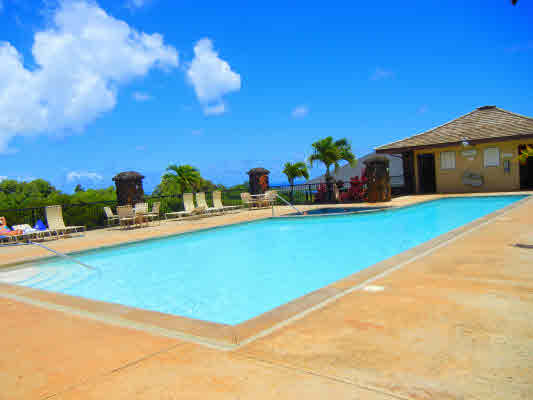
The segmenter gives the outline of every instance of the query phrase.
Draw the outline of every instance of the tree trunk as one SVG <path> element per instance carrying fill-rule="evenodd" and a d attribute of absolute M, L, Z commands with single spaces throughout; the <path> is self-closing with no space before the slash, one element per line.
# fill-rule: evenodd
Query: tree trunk
<path fill-rule="evenodd" d="M 294 183 L 294 179 L 290 179 L 289 182 L 291 188 L 290 193 L 290 202 L 293 203 L 293 191 Z"/>
<path fill-rule="evenodd" d="M 325 176 L 327 192 L 326 198 L 330 203 L 333 199 L 333 195 L 334 191 L 333 188 L 334 180 L 332 176 L 331 178 L 330 171 L 330 165 L 327 165 L 326 175 Z"/>

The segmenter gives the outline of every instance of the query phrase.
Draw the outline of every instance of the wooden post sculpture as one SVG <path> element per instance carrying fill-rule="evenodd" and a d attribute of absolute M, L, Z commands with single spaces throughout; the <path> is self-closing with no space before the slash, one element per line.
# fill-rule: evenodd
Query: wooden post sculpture
<path fill-rule="evenodd" d="M 252 194 L 263 194 L 268 190 L 269 186 L 269 179 L 268 175 L 271 172 L 263 168 L 254 168 L 247 172 L 249 176 L 249 180 L 250 192 Z"/>
<path fill-rule="evenodd" d="M 386 202 L 391 200 L 391 189 L 389 171 L 389 162 L 388 157 L 377 155 L 368 158 L 363 162 L 366 166 L 366 171 L 368 190 L 367 188 L 368 198 L 368 202 Z"/>
<path fill-rule="evenodd" d="M 112 180 L 115 182 L 116 188 L 118 205 L 133 205 L 136 203 L 144 201 L 144 194 L 142 181 L 145 176 L 133 171 L 118 173 Z"/>

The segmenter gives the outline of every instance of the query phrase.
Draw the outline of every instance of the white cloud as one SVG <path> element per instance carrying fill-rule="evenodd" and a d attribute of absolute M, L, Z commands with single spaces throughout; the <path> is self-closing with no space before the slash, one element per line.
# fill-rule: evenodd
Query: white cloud
<path fill-rule="evenodd" d="M 294 118 L 302 118 L 308 115 L 309 111 L 309 109 L 308 107 L 304 105 L 301 105 L 297 107 L 291 112 L 291 116 Z"/>
<path fill-rule="evenodd" d="M 37 179 L 38 178 L 32 177 L 34 176 L 30 176 L 24 177 L 19 176 L 14 179 L 15 180 L 19 182 L 31 182 Z"/>
<path fill-rule="evenodd" d="M 9 42 L 0 42 L 0 152 L 5 152 L 11 139 L 17 135 L 32 136 L 45 133 L 52 134 L 64 134 L 70 131 L 79 131 L 101 114 L 114 108 L 116 103 L 118 86 L 136 77 L 146 75 L 152 67 L 169 68 L 178 66 L 178 52 L 171 46 L 165 45 L 160 34 L 148 34 L 136 31 L 123 21 L 113 18 L 95 4 L 77 0 L 70 1 L 64 0 L 53 13 L 51 24 L 48 29 L 35 34 L 32 52 L 36 67 L 32 70 L 25 68 L 21 54 Z"/>
<path fill-rule="evenodd" d="M 7 176 L 0 176 L 0 182 L 7 179 Z"/>
<path fill-rule="evenodd" d="M 99 181 L 103 179 L 103 178 L 100 174 L 92 172 L 74 171 L 72 171 L 67 174 L 67 181 L 70 182 L 77 180 L 84 179 L 86 179 L 94 181 Z"/>
<path fill-rule="evenodd" d="M 213 48 L 213 44 L 210 39 L 204 38 L 197 42 L 194 48 L 194 57 L 186 73 L 189 80 L 193 86 L 198 99 L 201 104 L 206 115 L 215 115 L 224 113 L 227 109 L 223 100 L 223 96 L 231 92 L 240 90 L 241 86 L 241 79 L 239 74 L 231 70 L 230 65 L 219 57 L 217 52 Z"/>
<path fill-rule="evenodd" d="M 223 114 L 226 110 L 226 108 L 225 103 L 221 102 L 220 103 L 212 105 L 204 105 L 204 114 L 207 115 L 219 115 Z"/>
<path fill-rule="evenodd" d="M 377 67 L 370 77 L 371 80 L 379 80 L 391 78 L 395 75 L 393 71 L 388 70 L 378 67 Z"/>
<path fill-rule="evenodd" d="M 127 7 L 131 9 L 140 8 L 146 5 L 149 1 L 150 0 L 128 0 L 127 3 Z"/>
<path fill-rule="evenodd" d="M 141 92 L 134 92 L 133 95 L 134 100 L 138 101 L 139 102 L 144 102 L 152 99 L 153 97 L 147 93 Z"/>

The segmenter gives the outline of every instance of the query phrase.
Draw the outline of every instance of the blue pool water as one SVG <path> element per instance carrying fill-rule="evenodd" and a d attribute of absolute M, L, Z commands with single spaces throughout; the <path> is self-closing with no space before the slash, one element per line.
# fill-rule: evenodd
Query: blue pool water
<path fill-rule="evenodd" d="M 101 270 L 101 274 L 95 273 L 62 259 L 56 259 L 35 265 L 40 273 L 18 283 L 24 285 L 73 295 L 226 324 L 237 324 L 404 251 L 510 204 L 526 196 L 499 196 L 493 197 L 459 198 L 442 199 L 402 209 L 359 214 L 305 218 L 277 218 L 215 229 L 113 248 L 82 253 L 76 256 L 80 260 Z"/>

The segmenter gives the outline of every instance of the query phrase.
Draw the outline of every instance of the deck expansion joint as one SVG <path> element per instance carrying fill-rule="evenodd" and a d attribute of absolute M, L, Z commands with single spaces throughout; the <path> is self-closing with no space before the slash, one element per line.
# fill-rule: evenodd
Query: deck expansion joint
<path fill-rule="evenodd" d="M 272 361 L 253 356 L 249 354 L 240 354 L 235 357 L 238 358 L 242 358 L 252 360 L 259 363 L 293 371 L 341 383 L 357 387 L 357 388 L 387 396 L 394 399 L 401 400 L 412 400 L 412 398 L 390 392 L 373 386 L 360 384 L 345 378 L 324 374 L 313 370 L 291 365 Z"/>
<path fill-rule="evenodd" d="M 128 368 L 139 364 L 153 357 L 161 354 L 166 353 L 179 347 L 186 345 L 188 343 L 178 343 L 160 350 L 148 354 L 144 356 L 126 363 L 109 371 L 93 376 L 81 381 L 66 387 L 58 392 L 48 395 L 42 398 L 42 400 L 47 400 L 66 393 L 81 386 L 89 384 L 96 378 L 104 378 L 112 375 Z"/>

